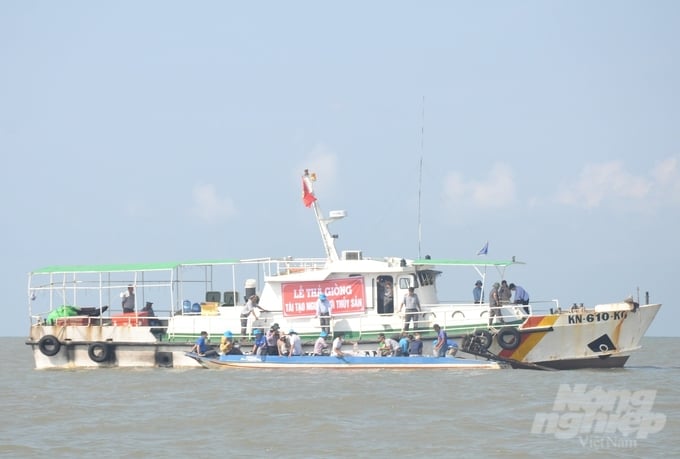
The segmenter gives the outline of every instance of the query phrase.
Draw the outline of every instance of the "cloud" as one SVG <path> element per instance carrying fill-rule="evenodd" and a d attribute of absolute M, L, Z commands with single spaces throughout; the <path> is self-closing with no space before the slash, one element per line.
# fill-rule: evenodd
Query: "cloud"
<path fill-rule="evenodd" d="M 445 179 L 444 186 L 444 193 L 447 199 L 454 205 L 471 204 L 475 206 L 487 208 L 500 208 L 508 205 L 514 202 L 516 198 L 516 187 L 513 176 L 512 169 L 506 164 L 498 162 L 493 164 L 486 179 L 477 181 L 473 180 L 467 181 L 463 180 L 460 173 L 456 172 L 449 173 Z"/>
<path fill-rule="evenodd" d="M 658 206 L 668 202 L 678 202 L 680 198 L 680 187 L 678 183 L 679 174 L 677 158 L 669 158 L 656 164 L 654 168 L 647 174 L 637 176 L 627 171 L 621 161 L 613 161 L 602 163 L 588 164 L 584 167 L 576 180 L 567 184 L 562 184 L 557 196 L 557 201 L 562 204 L 590 209 L 596 208 L 606 203 L 621 204 L 639 206 L 646 208 Z"/>
<path fill-rule="evenodd" d="M 215 186 L 211 184 L 195 185 L 192 193 L 194 202 L 193 213 L 199 218 L 207 222 L 215 222 L 232 216 L 236 214 L 236 210 L 233 201 L 229 198 L 220 198 L 217 193 Z"/>
<path fill-rule="evenodd" d="M 672 157 L 664 160 L 656 164 L 651 173 L 654 181 L 655 187 L 661 195 L 661 199 L 672 204 L 680 203 L 680 174 L 679 161 L 677 157 Z"/>

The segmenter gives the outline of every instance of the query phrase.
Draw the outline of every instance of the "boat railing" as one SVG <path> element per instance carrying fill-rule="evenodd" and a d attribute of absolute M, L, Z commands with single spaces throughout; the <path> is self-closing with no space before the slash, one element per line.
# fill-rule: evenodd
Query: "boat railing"
<path fill-rule="evenodd" d="M 284 258 L 268 258 L 241 260 L 241 263 L 246 264 L 252 263 L 266 266 L 265 273 L 269 276 L 286 275 L 321 270 L 325 268 L 328 260 L 324 258 L 298 258 L 286 257 Z"/>
<path fill-rule="evenodd" d="M 53 311 L 33 313 L 30 317 L 31 327 L 48 325 L 59 326 L 123 326 L 146 327 L 153 328 L 161 326 L 166 326 L 172 318 L 169 311 L 165 311 L 159 314 L 148 315 L 143 311 L 128 313 L 105 312 L 101 315 L 74 315 L 57 317 L 50 319 L 49 316 Z"/>
<path fill-rule="evenodd" d="M 434 304 L 422 304 L 423 311 L 419 316 L 417 323 L 419 328 L 428 328 L 437 322 L 441 327 L 454 328 L 469 325 L 478 325 L 483 322 L 489 326 L 497 326 L 501 324 L 511 324 L 516 325 L 521 323 L 529 316 L 535 314 L 552 314 L 560 311 L 558 300 L 539 300 L 526 305 L 510 303 L 503 304 L 497 307 L 490 307 L 488 303 L 482 304 L 458 303 Z"/>

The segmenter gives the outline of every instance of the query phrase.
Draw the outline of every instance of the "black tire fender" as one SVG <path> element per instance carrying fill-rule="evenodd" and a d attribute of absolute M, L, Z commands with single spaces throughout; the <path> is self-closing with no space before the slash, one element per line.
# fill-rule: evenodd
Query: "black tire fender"
<path fill-rule="evenodd" d="M 513 327 L 502 327 L 495 337 L 500 347 L 506 350 L 513 350 L 520 346 L 521 339 L 521 335 L 518 329 Z"/>
<path fill-rule="evenodd" d="M 92 361 L 97 363 L 101 363 L 105 362 L 109 360 L 111 356 L 111 347 L 108 343 L 102 342 L 96 342 L 88 345 L 88 355 Z"/>
<path fill-rule="evenodd" d="M 50 357 L 56 355 L 60 350 L 61 344 L 57 338 L 53 335 L 45 335 L 38 341 L 38 346 L 41 352 L 46 356 Z"/>
<path fill-rule="evenodd" d="M 489 348 L 492 343 L 493 338 L 491 334 L 488 330 L 476 330 L 474 334 L 478 338 L 478 342 L 481 348 L 485 351 Z"/>

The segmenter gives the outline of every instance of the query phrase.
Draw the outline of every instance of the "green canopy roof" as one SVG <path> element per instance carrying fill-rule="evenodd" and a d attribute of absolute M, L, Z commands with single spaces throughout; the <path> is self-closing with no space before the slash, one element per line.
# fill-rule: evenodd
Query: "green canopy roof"
<path fill-rule="evenodd" d="M 444 259 L 419 259 L 412 262 L 413 265 L 426 265 L 449 266 L 499 266 L 503 267 L 515 264 L 523 264 L 525 263 L 512 260 L 482 260 L 478 259 L 474 260 Z"/>
<path fill-rule="evenodd" d="M 151 271 L 170 270 L 178 268 L 182 266 L 197 266 L 220 265 L 237 264 L 241 261 L 234 259 L 226 259 L 222 260 L 210 260 L 198 261 L 176 262 L 154 263 L 118 264 L 86 265 L 58 265 L 45 267 L 32 271 L 32 274 L 71 273 L 84 273 L 88 272 L 92 273 L 101 272 L 124 272 Z"/>

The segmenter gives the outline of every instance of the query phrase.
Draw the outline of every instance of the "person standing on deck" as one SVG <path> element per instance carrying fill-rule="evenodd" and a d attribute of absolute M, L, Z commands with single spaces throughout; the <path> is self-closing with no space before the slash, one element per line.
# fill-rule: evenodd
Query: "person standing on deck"
<path fill-rule="evenodd" d="M 475 304 L 479 304 L 483 303 L 482 288 L 482 282 L 478 279 L 475 284 L 475 286 L 473 290 L 473 299 Z"/>
<path fill-rule="evenodd" d="M 419 299 L 417 295 L 414 291 L 414 287 L 409 287 L 408 292 L 404 297 L 399 310 L 405 309 L 405 320 L 404 324 L 403 331 L 408 331 L 410 326 L 410 322 L 413 321 L 414 329 L 418 328 L 417 327 L 418 319 L 418 315 L 421 311 Z"/>
<path fill-rule="evenodd" d="M 242 309 L 240 315 L 241 329 L 241 333 L 242 337 L 246 337 L 248 318 L 252 314 L 255 320 L 259 319 L 255 312 L 255 308 L 260 309 L 261 312 L 269 312 L 263 308 L 259 304 L 259 297 L 256 295 L 251 295 L 248 300 Z"/>
<path fill-rule="evenodd" d="M 499 291 L 498 290 L 500 304 L 502 305 L 509 304 L 511 299 L 512 293 L 508 285 L 506 280 L 502 280 L 501 283 Z"/>
<path fill-rule="evenodd" d="M 500 284 L 497 282 L 492 285 L 492 288 L 489 295 L 489 326 L 493 325 L 496 319 L 499 317 L 500 323 L 504 323 L 501 313 L 499 295 L 499 290 Z"/>
<path fill-rule="evenodd" d="M 134 288 L 131 284 L 127 286 L 127 291 L 121 294 L 122 302 L 122 308 L 124 313 L 130 313 L 135 311 L 135 297 Z"/>
<path fill-rule="evenodd" d="M 517 304 L 525 305 L 525 306 L 529 304 L 529 293 L 525 289 L 518 285 L 511 283 L 508 288 L 514 293 L 514 303 Z M 528 315 L 530 311 L 528 307 L 524 307 L 523 309 Z"/>
<path fill-rule="evenodd" d="M 320 323 L 321 329 L 327 333 L 330 333 L 330 327 L 331 305 L 326 295 L 322 293 L 318 297 L 317 303 L 316 316 L 320 319 Z"/>

